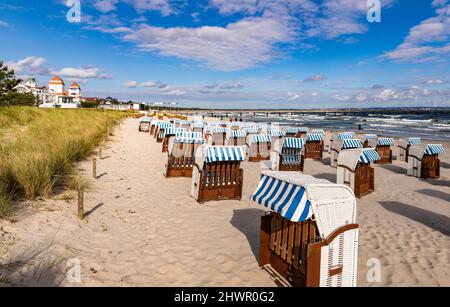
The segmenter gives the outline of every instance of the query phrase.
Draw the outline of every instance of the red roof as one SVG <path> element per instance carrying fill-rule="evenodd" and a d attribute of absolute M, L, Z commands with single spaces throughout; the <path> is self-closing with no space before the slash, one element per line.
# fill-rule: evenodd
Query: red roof
<path fill-rule="evenodd" d="M 76 88 L 80 89 L 80 86 L 75 82 L 73 82 L 70 86 L 70 88 Z"/>
<path fill-rule="evenodd" d="M 50 84 L 64 84 L 63 80 L 58 76 L 55 76 L 50 80 Z"/>

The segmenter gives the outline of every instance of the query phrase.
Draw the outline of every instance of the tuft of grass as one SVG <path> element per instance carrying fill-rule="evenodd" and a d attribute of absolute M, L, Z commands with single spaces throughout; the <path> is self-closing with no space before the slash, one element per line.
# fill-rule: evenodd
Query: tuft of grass
<path fill-rule="evenodd" d="M 61 185 L 68 189 L 77 189 L 85 184 L 73 171 L 75 162 L 82 160 L 91 154 L 92 150 L 100 144 L 111 132 L 116 124 L 128 114 L 116 111 L 82 110 L 41 109 L 30 107 L 1 107 L 0 112 L 0 218 L 3 211 L 9 212 L 11 195 L 17 195 L 31 200 L 37 197 L 46 197 L 50 196 L 55 185 Z"/>

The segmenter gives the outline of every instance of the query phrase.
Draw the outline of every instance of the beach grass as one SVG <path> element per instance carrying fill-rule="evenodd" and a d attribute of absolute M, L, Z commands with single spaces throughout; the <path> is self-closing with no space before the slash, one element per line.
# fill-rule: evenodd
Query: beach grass
<path fill-rule="evenodd" d="M 127 113 L 117 111 L 83 110 L 41 109 L 30 107 L 1 107 L 0 112 L 0 217 L 6 217 L 11 210 L 9 201 L 14 197 L 21 197 L 32 200 L 38 197 L 49 197 L 56 186 L 62 186 L 69 189 L 76 189 L 78 185 L 85 185 L 84 181 L 80 179 L 74 170 L 74 163 L 89 156 L 92 152 L 111 132 L 113 128 Z"/>

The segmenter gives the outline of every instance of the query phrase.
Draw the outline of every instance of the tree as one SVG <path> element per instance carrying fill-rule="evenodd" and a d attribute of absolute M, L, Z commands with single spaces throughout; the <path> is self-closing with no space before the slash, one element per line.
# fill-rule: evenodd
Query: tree
<path fill-rule="evenodd" d="M 21 81 L 20 79 L 16 79 L 15 76 L 14 70 L 3 64 L 3 61 L 0 61 L 0 96 L 1 96 L 7 93 L 12 92 L 14 91 L 14 87 L 18 85 Z"/>

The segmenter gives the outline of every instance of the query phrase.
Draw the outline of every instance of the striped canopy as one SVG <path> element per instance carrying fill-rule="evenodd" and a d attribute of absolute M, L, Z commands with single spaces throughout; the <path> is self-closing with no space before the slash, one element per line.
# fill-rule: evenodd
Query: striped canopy
<path fill-rule="evenodd" d="M 186 132 L 186 129 L 184 128 L 177 128 L 169 127 L 171 128 L 166 128 L 164 132 L 165 135 L 176 135 L 180 133 Z"/>
<path fill-rule="evenodd" d="M 408 140 L 408 144 L 411 145 L 416 145 L 421 144 L 421 138 L 419 137 L 415 137 L 413 138 L 409 138 Z"/>
<path fill-rule="evenodd" d="M 324 134 L 318 133 L 311 133 L 307 135 L 307 141 L 323 141 L 324 139 Z"/>
<path fill-rule="evenodd" d="M 304 147 L 304 140 L 301 138 L 285 138 L 283 143 L 283 147 L 286 148 L 291 148 L 300 149 Z"/>
<path fill-rule="evenodd" d="M 202 137 L 201 133 L 197 132 L 180 132 L 176 134 L 177 139 L 178 138 L 188 138 L 197 139 L 202 138 Z"/>
<path fill-rule="evenodd" d="M 279 214 L 292 222 L 302 222 L 307 220 L 312 217 L 312 213 L 310 200 L 307 197 L 304 187 L 278 179 L 262 173 L 259 184 L 255 192 L 251 197 L 253 201 Z"/>
<path fill-rule="evenodd" d="M 281 130 L 277 130 L 273 129 L 270 131 L 270 135 L 273 137 L 283 137 L 285 134 L 285 132 Z"/>
<path fill-rule="evenodd" d="M 228 129 L 223 127 L 213 127 L 210 131 L 215 134 L 226 133 L 227 133 Z"/>
<path fill-rule="evenodd" d="M 337 139 L 342 140 L 349 139 L 353 139 L 355 135 L 355 133 L 353 132 L 343 132 L 345 133 L 340 133 L 338 134 Z"/>
<path fill-rule="evenodd" d="M 391 138 L 378 138 L 377 145 L 382 146 L 394 146 L 394 140 Z"/>
<path fill-rule="evenodd" d="M 425 154 L 428 155 L 432 155 L 441 154 L 445 152 L 443 145 L 439 144 L 428 144 L 425 150 Z"/>
<path fill-rule="evenodd" d="M 369 149 L 364 149 L 359 159 L 359 162 L 363 164 L 367 164 L 376 161 L 381 160 L 381 158 L 375 149 L 371 148 Z"/>
<path fill-rule="evenodd" d="M 233 121 L 235 122 L 231 122 L 230 125 L 232 127 L 241 127 L 242 126 L 242 122 L 241 122 Z"/>
<path fill-rule="evenodd" d="M 247 134 L 247 132 L 246 131 L 238 130 L 233 130 L 229 132 L 229 138 L 245 138 Z"/>
<path fill-rule="evenodd" d="M 191 123 L 191 128 L 194 129 L 204 129 L 204 124 L 202 123 L 193 123 L 192 125 Z"/>
<path fill-rule="evenodd" d="M 205 162 L 208 163 L 218 162 L 225 161 L 245 161 L 245 146 L 211 146 L 206 149 Z"/>
<path fill-rule="evenodd" d="M 158 121 L 157 126 L 162 129 L 170 128 L 174 127 L 172 126 L 174 125 L 168 122 L 159 122 Z"/>
<path fill-rule="evenodd" d="M 251 139 L 251 142 L 254 143 L 270 143 L 271 141 L 271 136 L 266 134 L 262 134 L 260 135 L 253 135 Z"/>
<path fill-rule="evenodd" d="M 312 130 L 311 134 L 320 134 L 324 135 L 325 133 L 323 129 L 315 129 L 313 130 Z"/>
<path fill-rule="evenodd" d="M 358 139 L 345 139 L 347 140 L 343 140 L 341 149 L 345 149 L 358 148 L 362 148 L 363 146 L 362 142 Z"/>
<path fill-rule="evenodd" d="M 258 128 L 254 127 L 250 127 L 252 128 L 244 128 L 244 132 L 245 130 L 247 134 L 257 134 L 258 132 Z"/>
<path fill-rule="evenodd" d="M 294 127 L 288 127 L 287 129 L 287 133 L 290 134 L 297 134 L 299 130 L 298 128 Z"/>

